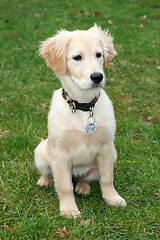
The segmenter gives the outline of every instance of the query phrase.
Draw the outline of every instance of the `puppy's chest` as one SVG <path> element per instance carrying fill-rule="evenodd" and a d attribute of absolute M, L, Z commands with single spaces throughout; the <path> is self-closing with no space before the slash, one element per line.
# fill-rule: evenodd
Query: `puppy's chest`
<path fill-rule="evenodd" d="M 105 136 L 105 135 L 101 134 L 105 132 L 101 129 L 97 129 L 95 133 L 91 134 L 85 133 L 78 131 L 74 130 L 68 131 L 63 135 L 61 144 L 63 145 L 63 149 L 64 147 L 69 153 L 70 154 L 73 165 L 74 166 L 84 165 L 88 165 L 94 163 L 96 157 L 105 141 L 106 141 Z"/>
<path fill-rule="evenodd" d="M 100 145 L 99 143 L 95 144 L 88 143 L 86 140 L 79 145 L 76 146 L 76 149 L 72 149 L 71 152 L 71 157 L 73 165 L 74 166 L 85 165 L 89 165 L 94 163 L 97 155 L 100 149 Z"/>

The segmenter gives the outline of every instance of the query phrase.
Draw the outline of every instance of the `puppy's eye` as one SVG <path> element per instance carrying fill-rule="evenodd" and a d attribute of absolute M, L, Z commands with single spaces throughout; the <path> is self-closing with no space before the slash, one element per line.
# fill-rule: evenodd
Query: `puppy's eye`
<path fill-rule="evenodd" d="M 80 61 L 82 59 L 81 55 L 78 55 L 72 58 L 76 61 Z"/>
<path fill-rule="evenodd" d="M 101 57 L 101 53 L 97 52 L 99 53 L 96 53 L 96 57 L 99 58 Z"/>

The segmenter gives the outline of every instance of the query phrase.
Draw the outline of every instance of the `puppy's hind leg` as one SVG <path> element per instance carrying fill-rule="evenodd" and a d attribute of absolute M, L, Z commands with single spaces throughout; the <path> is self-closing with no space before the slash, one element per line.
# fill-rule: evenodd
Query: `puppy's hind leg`
<path fill-rule="evenodd" d="M 83 176 L 78 179 L 75 189 L 76 194 L 80 195 L 84 195 L 86 196 L 90 194 L 90 192 L 91 188 L 89 183 L 92 181 L 97 180 L 98 180 L 98 172 L 96 166 L 92 166 L 94 167 L 92 168 Z"/>
<path fill-rule="evenodd" d="M 53 176 L 52 171 L 49 164 L 49 160 L 48 144 L 48 140 L 46 139 L 37 146 L 34 152 L 34 156 L 35 164 L 38 169 L 42 175 L 39 179 L 37 183 L 40 187 L 44 187 L 51 186 L 53 182 Z"/>
<path fill-rule="evenodd" d="M 79 181 L 76 185 L 75 190 L 76 194 L 81 195 L 85 195 L 85 196 L 90 194 L 90 188 L 91 188 L 88 182 L 84 181 Z"/>

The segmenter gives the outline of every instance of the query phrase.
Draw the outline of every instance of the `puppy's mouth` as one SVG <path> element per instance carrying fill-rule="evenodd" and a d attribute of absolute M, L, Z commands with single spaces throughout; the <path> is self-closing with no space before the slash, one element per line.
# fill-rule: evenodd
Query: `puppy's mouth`
<path fill-rule="evenodd" d="M 91 88 L 95 89 L 96 88 L 103 88 L 104 86 L 104 82 L 99 82 L 101 83 L 93 83 L 91 84 Z"/>
<path fill-rule="evenodd" d="M 102 87 L 100 85 L 102 84 L 92 84 L 92 88 L 97 88 Z"/>

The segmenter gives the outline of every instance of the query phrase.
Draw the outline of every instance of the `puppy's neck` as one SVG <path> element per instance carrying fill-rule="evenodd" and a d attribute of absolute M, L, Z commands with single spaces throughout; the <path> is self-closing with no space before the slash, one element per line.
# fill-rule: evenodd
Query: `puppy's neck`
<path fill-rule="evenodd" d="M 69 76 L 65 75 L 64 75 L 60 77 L 59 76 L 62 86 L 68 94 L 71 99 L 75 100 L 80 103 L 87 103 L 91 102 L 94 98 L 99 96 L 100 94 L 100 88 L 86 89 L 82 89 L 71 80 Z"/>

